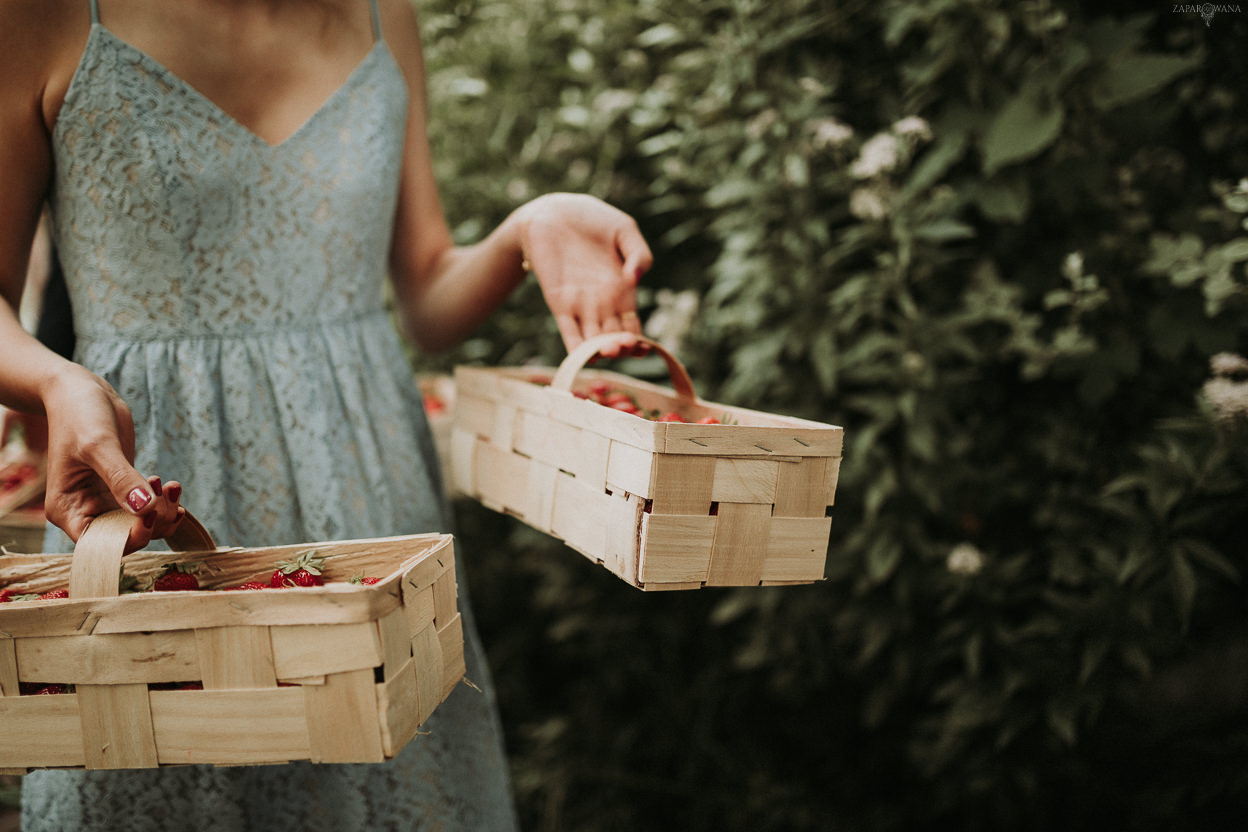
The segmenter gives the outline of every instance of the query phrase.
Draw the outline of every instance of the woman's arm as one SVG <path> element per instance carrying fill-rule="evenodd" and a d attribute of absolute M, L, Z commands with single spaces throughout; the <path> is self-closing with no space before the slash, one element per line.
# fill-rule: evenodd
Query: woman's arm
<path fill-rule="evenodd" d="M 129 409 L 105 381 L 44 347 L 21 326 L 17 312 L 25 281 L 29 254 L 51 176 L 52 164 L 46 93 L 56 71 L 62 21 L 55 19 L 60 3 L 35 0 L 0 0 L 0 285 L 0 403 L 21 411 L 46 415 L 49 427 L 48 491 L 45 506 L 48 517 L 75 540 L 97 514 L 122 506 L 136 515 L 129 546 L 144 546 L 155 530 L 159 535 L 176 525 L 177 505 L 157 495 L 152 485 L 132 467 L 134 435 Z"/>
<path fill-rule="evenodd" d="M 525 277 L 524 261 L 531 263 L 569 351 L 587 337 L 611 331 L 641 333 L 636 314 L 636 280 L 651 266 L 651 254 L 634 221 L 622 212 L 590 196 L 551 193 L 517 209 L 492 233 L 474 246 L 454 247 L 438 198 L 427 134 L 427 103 L 424 66 L 416 16 L 409 0 L 387 0 L 382 18 L 386 39 L 404 72 L 410 95 L 405 155 L 391 259 L 391 271 L 404 325 L 411 339 L 430 352 L 453 346 L 493 312 Z"/>

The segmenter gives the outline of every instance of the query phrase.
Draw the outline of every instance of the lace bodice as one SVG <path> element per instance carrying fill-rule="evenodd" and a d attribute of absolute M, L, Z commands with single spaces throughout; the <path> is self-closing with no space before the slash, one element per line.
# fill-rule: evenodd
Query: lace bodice
<path fill-rule="evenodd" d="M 95 23 L 55 127 L 56 172 L 51 198 L 55 239 L 73 299 L 77 334 L 83 339 L 147 339 L 172 335 L 231 334 L 354 317 L 378 310 L 395 205 L 406 108 L 406 87 L 385 42 L 380 39 L 347 80 L 297 132 L 278 145 L 269 145 L 159 63 Z"/>

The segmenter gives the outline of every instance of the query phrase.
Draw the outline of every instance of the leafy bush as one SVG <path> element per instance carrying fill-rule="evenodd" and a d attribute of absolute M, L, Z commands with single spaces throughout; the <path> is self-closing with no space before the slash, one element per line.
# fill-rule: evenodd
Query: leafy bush
<path fill-rule="evenodd" d="M 1123 2 L 1088 10 L 1073 2 L 736 0 L 594 3 L 583 0 L 429 0 L 420 4 L 430 65 L 432 129 L 445 205 L 461 240 L 471 240 L 522 200 L 547 190 L 590 190 L 635 214 L 657 253 L 647 287 L 695 291 L 702 307 L 681 351 L 705 397 L 843 424 L 847 439 L 826 582 L 816 587 L 644 596 L 537 534 L 471 505 L 459 506 L 476 607 L 496 671 L 523 815 L 530 829 L 1092 828 L 1194 828 L 1248 803 L 1244 628 L 1248 467 L 1248 283 L 1248 125 L 1242 84 L 1248 16 L 1225 11 L 1211 19 Z M 562 350 L 531 285 L 458 353 L 422 363 L 553 361 Z"/>

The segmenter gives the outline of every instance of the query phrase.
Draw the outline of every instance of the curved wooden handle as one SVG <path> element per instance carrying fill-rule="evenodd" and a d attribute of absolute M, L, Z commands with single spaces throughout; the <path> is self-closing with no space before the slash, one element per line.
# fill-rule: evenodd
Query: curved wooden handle
<path fill-rule="evenodd" d="M 123 554 L 134 517 L 123 510 L 115 510 L 94 519 L 78 540 L 71 565 L 69 598 L 112 597 L 119 595 L 119 578 Z M 167 540 L 173 551 L 209 551 L 217 548 L 209 533 L 195 517 L 187 513 Z"/>
<path fill-rule="evenodd" d="M 608 333 L 588 339 L 571 352 L 561 363 L 555 374 L 550 386 L 569 393 L 576 376 L 585 366 L 588 361 L 595 356 L 605 347 L 619 344 L 623 337 L 620 333 Z M 682 363 L 673 355 L 658 343 L 642 336 L 630 336 L 638 342 L 647 345 L 664 359 L 673 384 L 673 388 L 678 397 L 691 401 L 696 401 L 696 396 L 691 378 Z"/>

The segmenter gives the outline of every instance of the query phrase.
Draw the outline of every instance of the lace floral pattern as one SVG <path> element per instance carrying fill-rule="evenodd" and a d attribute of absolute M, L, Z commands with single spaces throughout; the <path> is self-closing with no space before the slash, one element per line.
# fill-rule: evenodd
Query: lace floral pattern
<path fill-rule="evenodd" d="M 145 54 L 94 24 L 53 135 L 56 171 L 51 198 L 55 239 L 71 293 L 80 362 L 112 383 L 135 414 L 138 470 L 183 482 L 186 503 L 222 544 L 251 546 L 450 530 L 432 439 L 401 344 L 384 308 L 382 284 L 396 201 L 408 95 L 401 73 L 381 39 L 332 97 L 292 137 L 272 147 Z M 514 822 L 494 702 L 470 610 L 463 595 L 468 677 L 486 692 L 459 687 L 397 760 L 381 765 L 293 765 L 243 768 L 190 767 L 138 772 L 37 772 L 23 783 L 24 830 L 325 830 L 512 829 Z M 72 545 L 59 530 L 50 530 L 45 551 L 69 551 Z"/>

